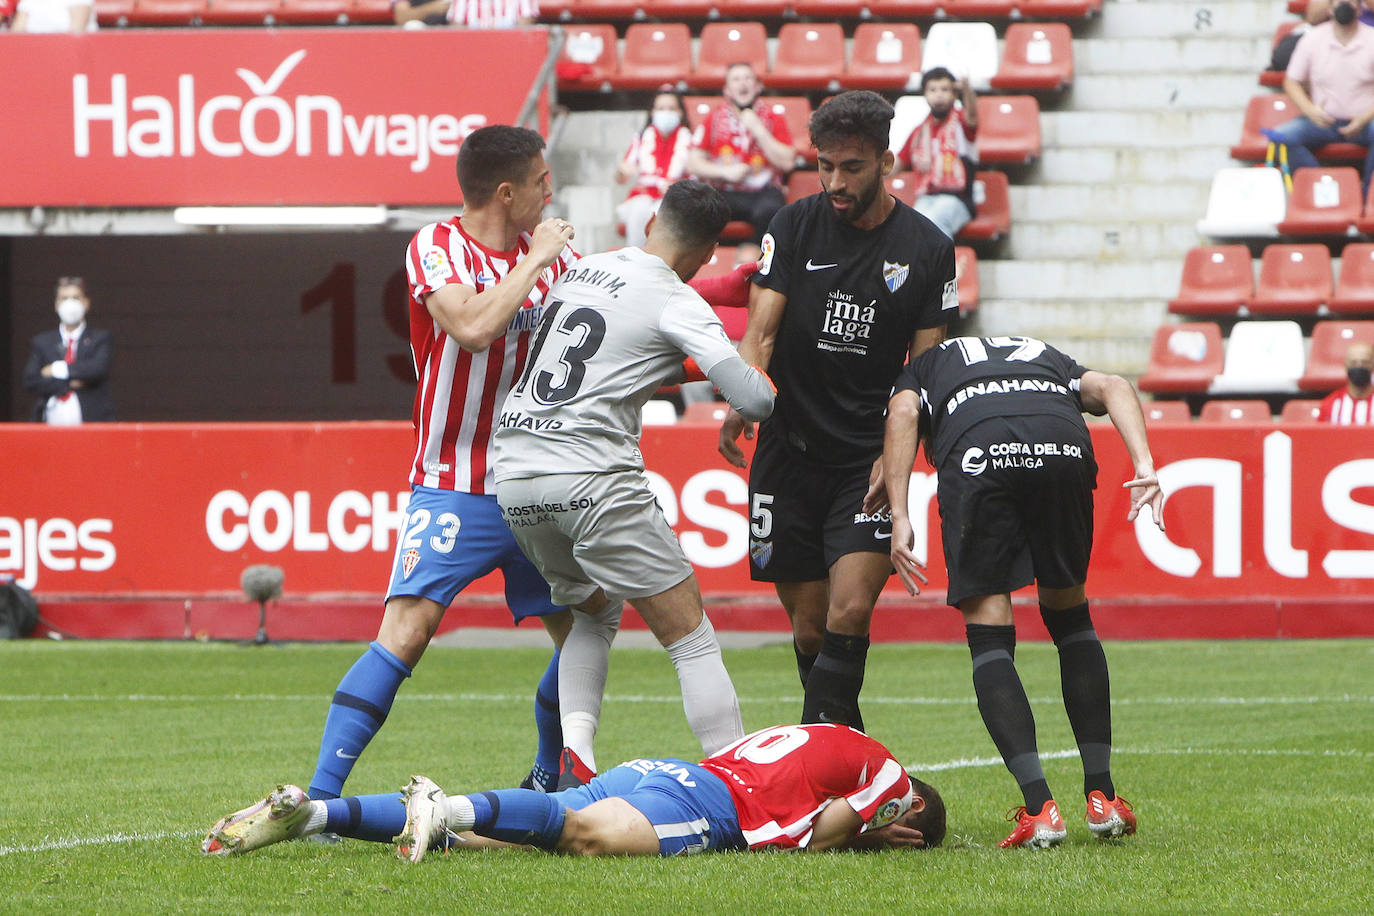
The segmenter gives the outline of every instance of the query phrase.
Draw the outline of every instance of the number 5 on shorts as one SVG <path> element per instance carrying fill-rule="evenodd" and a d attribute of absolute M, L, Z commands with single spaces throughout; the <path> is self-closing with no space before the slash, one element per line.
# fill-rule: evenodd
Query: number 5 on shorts
<path fill-rule="evenodd" d="M 768 539 L 771 535 L 773 524 L 773 517 L 771 508 L 774 498 L 773 494 L 754 493 L 751 508 L 751 533 L 755 539 Z"/>

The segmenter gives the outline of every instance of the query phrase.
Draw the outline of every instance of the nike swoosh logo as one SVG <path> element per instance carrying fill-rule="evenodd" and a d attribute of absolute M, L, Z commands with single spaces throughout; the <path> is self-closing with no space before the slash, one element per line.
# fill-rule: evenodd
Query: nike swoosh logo
<path fill-rule="evenodd" d="M 814 264 L 810 258 L 805 265 L 805 269 L 808 271 L 817 271 L 837 267 L 838 263 L 822 264 Z"/>
<path fill-rule="evenodd" d="M 893 536 L 891 531 L 886 532 L 875 531 L 874 534 L 875 539 L 889 539 Z"/>
<path fill-rule="evenodd" d="M 345 754 L 341 748 L 336 750 L 336 756 L 343 759 L 357 759 L 359 755 L 355 754 Z"/>

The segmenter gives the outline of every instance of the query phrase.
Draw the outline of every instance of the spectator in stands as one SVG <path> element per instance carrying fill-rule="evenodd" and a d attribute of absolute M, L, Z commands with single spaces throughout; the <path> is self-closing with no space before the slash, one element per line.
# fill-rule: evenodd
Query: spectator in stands
<path fill-rule="evenodd" d="M 392 8 L 394 21 L 399 25 L 409 28 L 446 24 L 473 29 L 509 29 L 531 24 L 536 20 L 539 14 L 536 0 L 394 0 Z"/>
<path fill-rule="evenodd" d="M 1374 163 L 1374 129 L 1370 128 L 1374 118 L 1374 28 L 1356 19 L 1363 0 L 1337 0 L 1331 7 L 1331 20 L 1312 27 L 1296 44 L 1285 75 L 1283 88 L 1301 115 L 1264 133 L 1273 140 L 1287 145 L 1289 165 L 1294 169 L 1319 165 L 1313 150 L 1330 143 L 1349 142 L 1367 147 L 1362 176 L 1367 189 Z"/>
<path fill-rule="evenodd" d="M 913 131 L 909 140 L 898 158 L 904 168 L 910 168 L 916 183 L 914 208 L 933 222 L 951 239 L 972 219 L 975 211 L 973 188 L 977 164 L 976 142 L 977 124 L 976 96 L 969 80 L 959 81 L 948 68 L 936 67 L 922 74 L 921 92 L 930 107 L 930 114 Z M 956 107 L 956 100 L 961 100 L 963 107 Z"/>
<path fill-rule="evenodd" d="M 687 169 L 694 176 L 714 185 L 722 190 L 731 209 L 731 219 L 745 219 L 754 226 L 753 246 L 757 248 L 773 216 L 786 203 L 782 182 L 795 163 L 797 153 L 784 118 L 761 100 L 762 85 L 750 63 L 734 63 L 727 68 L 722 101 L 696 129 Z"/>
<path fill-rule="evenodd" d="M 685 125 L 686 111 L 681 96 L 672 90 L 662 90 L 655 96 L 648 122 L 631 143 L 615 174 L 618 183 L 635 182 L 626 199 L 617 207 L 617 213 L 624 225 L 627 245 L 642 246 L 647 238 L 647 226 L 669 185 L 685 176 L 691 144 L 691 130 Z"/>
<path fill-rule="evenodd" d="M 1274 45 L 1268 70 L 1273 71 L 1286 71 L 1297 43 L 1312 27 L 1329 20 L 1331 16 L 1329 0 L 1310 0 L 1304 15 L 1304 21 L 1298 24 Z M 1374 15 L 1366 7 L 1361 14 L 1362 21 L 1366 15 Z"/>
<path fill-rule="evenodd" d="M 1319 414 L 1319 421 L 1341 425 L 1374 425 L 1374 385 L 1371 381 L 1371 370 L 1374 366 L 1374 345 L 1356 342 L 1350 345 L 1346 351 L 1345 362 L 1348 382 L 1346 386 L 1333 392 L 1322 401 Z"/>
<path fill-rule="evenodd" d="M 19 0 L 11 27 L 11 31 L 37 33 L 64 33 L 79 34 L 95 31 L 97 24 L 92 0 Z"/>
<path fill-rule="evenodd" d="M 113 352 L 112 337 L 109 331 L 88 327 L 86 320 L 90 305 L 84 281 L 77 277 L 63 277 L 57 281 L 55 309 L 60 323 L 58 329 L 41 332 L 32 339 L 30 354 L 23 376 L 24 388 L 37 397 L 31 419 L 53 425 L 70 426 L 88 422 L 113 421 L 114 415 L 108 384 Z"/>
<path fill-rule="evenodd" d="M 1331 19 L 1332 0 L 1309 0 L 1304 15 L 1305 21 L 1312 26 Z M 1358 11 L 1358 17 L 1361 22 L 1374 26 L 1374 10 L 1362 5 Z"/>

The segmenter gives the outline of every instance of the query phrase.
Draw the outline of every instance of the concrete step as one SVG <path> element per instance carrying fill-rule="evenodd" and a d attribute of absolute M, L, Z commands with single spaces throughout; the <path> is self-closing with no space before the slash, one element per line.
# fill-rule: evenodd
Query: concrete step
<path fill-rule="evenodd" d="M 1013 298 L 1042 301 L 1081 301 L 1103 303 L 1121 299 L 1170 298 L 1177 293 L 1181 262 L 1178 257 L 1142 258 L 1117 262 L 1061 259 L 1051 260 L 980 260 L 979 265 L 980 294 L 986 298 Z M 1139 334 L 1146 331 L 1136 327 L 1128 331 Z"/>
<path fill-rule="evenodd" d="M 1258 68 L 1244 72 L 1227 71 L 1202 74 L 1164 71 L 1159 75 L 1127 74 L 1100 74 L 1076 77 L 1072 92 L 1074 111 L 1104 111 L 1145 112 L 1210 110 L 1234 104 L 1241 113 L 1249 98 L 1259 92 L 1270 91 L 1256 84 Z"/>
<path fill-rule="evenodd" d="M 1091 182 L 1146 182 L 1155 183 L 1185 179 L 1191 181 L 1208 181 L 1217 170 L 1235 164 L 1224 147 L 1216 146 L 1185 147 L 1143 150 L 1130 145 L 1118 146 L 1103 144 L 1094 146 L 1050 147 L 1045 149 L 1034 176 L 1026 180 L 1028 184 L 1052 185 Z"/>
<path fill-rule="evenodd" d="M 1093 27 L 1092 37 L 1109 38 L 1210 38 L 1214 37 L 1255 38 L 1257 33 L 1271 36 L 1278 23 L 1290 18 L 1283 3 L 1276 0 L 1216 0 L 1207 3 L 1189 2 L 1185 0 L 1150 0 L 1143 2 L 1128 0 L 1106 0 L 1100 22 Z"/>
<path fill-rule="evenodd" d="M 1037 222 L 1018 219 L 1002 253 L 1004 257 L 1020 260 L 1054 259 L 1072 260 L 1124 261 L 1138 259 L 1143 255 L 1160 258 L 1175 257 L 1180 266 L 1187 251 L 1202 243 L 1192 222 L 1168 221 L 1144 222 L 1125 217 L 1113 222 L 1107 220 L 1091 223 L 1082 220 Z"/>
<path fill-rule="evenodd" d="M 1173 181 L 1154 183 L 1128 183 L 1111 181 L 1095 184 L 1067 184 L 1014 186 L 1009 189 L 1014 233 L 1021 219 L 1070 221 L 1075 220 L 1119 222 L 1125 220 L 1157 221 L 1163 219 L 1196 220 L 1204 213 L 1209 189 L 1210 174 L 1205 182 L 1175 177 Z"/>
<path fill-rule="evenodd" d="M 1135 378 L 1144 372 L 1148 362 L 1150 335 L 1168 317 L 1164 300 L 1134 299 L 1113 299 L 1095 303 L 1076 301 L 1041 302 L 1017 299 L 989 299 L 984 297 L 977 312 L 958 329 L 959 333 L 985 335 L 1026 335 L 1045 340 L 1090 368 Z"/>
<path fill-rule="evenodd" d="M 1208 147 L 1226 149 L 1239 140 L 1244 111 L 1243 105 L 1237 106 L 1229 103 L 1215 107 L 1165 111 L 1092 111 L 1078 110 L 1041 113 L 1042 140 L 1046 148 L 1066 148 L 1117 145 L 1145 149 Z"/>
<path fill-rule="evenodd" d="M 1270 59 L 1272 31 L 1261 37 L 1227 37 L 1197 34 L 1184 37 L 1144 38 L 1101 38 L 1076 41 L 1074 47 L 1075 76 L 1090 76 L 1109 73 L 1132 74 L 1164 74 L 1169 75 L 1225 72 L 1250 73 L 1253 80 Z"/>

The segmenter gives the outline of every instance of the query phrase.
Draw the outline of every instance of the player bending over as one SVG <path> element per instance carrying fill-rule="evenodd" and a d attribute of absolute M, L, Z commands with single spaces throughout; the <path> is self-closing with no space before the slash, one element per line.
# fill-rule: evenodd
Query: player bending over
<path fill-rule="evenodd" d="M 1064 702 L 1083 765 L 1088 827 L 1096 837 L 1112 837 L 1135 832 L 1137 820 L 1128 803 L 1116 795 L 1110 772 L 1111 718 L 1107 661 L 1091 620 L 1084 586 L 1091 548 L 1097 465 L 1082 411 L 1110 415 L 1134 467 L 1129 521 L 1147 506 L 1161 529 L 1163 503 L 1138 398 L 1126 379 L 1086 369 L 1044 342 L 1026 337 L 960 337 L 945 342 L 912 360 L 898 379 L 888 409 L 883 462 L 893 521 L 891 561 L 911 594 L 918 593 L 924 563 L 913 553 L 914 534 L 908 511 L 908 488 L 920 429 L 938 473 L 937 493 L 949 586 L 946 600 L 964 614 L 979 713 L 1024 796 L 1024 805 L 1015 813 L 1016 827 L 1000 846 L 1046 847 L 1062 842 L 1067 832 L 1040 765 L 1032 712 L 1014 663 L 1015 637 L 1010 592 L 1036 582 L 1042 619 L 1058 650 Z"/>
<path fill-rule="evenodd" d="M 675 855 L 724 850 L 926 848 L 940 845 L 945 834 L 945 805 L 935 788 L 910 776 L 882 744 L 846 725 L 782 725 L 750 734 L 698 764 L 670 758 L 639 758 L 614 767 L 584 785 L 548 795 L 523 788 L 450 796 L 424 776 L 413 777 L 399 797 L 393 794 L 310 802 L 296 786 L 281 786 L 260 803 L 227 816 L 212 828 L 201 847 L 207 855 L 237 854 L 326 830 L 356 838 L 378 840 L 395 833 L 399 856 L 417 863 L 433 848 L 473 849 L 517 845 L 576 855 Z"/>

